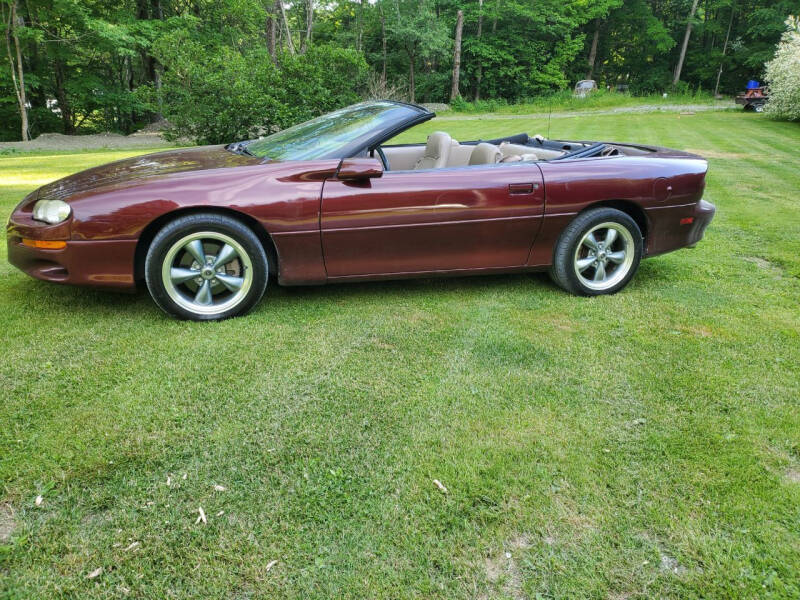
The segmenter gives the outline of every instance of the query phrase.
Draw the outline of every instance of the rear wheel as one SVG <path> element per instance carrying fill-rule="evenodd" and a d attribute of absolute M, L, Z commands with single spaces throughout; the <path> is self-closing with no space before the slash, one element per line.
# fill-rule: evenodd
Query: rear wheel
<path fill-rule="evenodd" d="M 166 225 L 155 237 L 148 251 L 145 264 L 145 272 L 148 289 L 156 304 L 169 314 L 181 319 L 198 320 L 218 320 L 244 314 L 258 302 L 264 293 L 268 278 L 268 264 L 264 249 L 256 235 L 244 224 L 227 216 L 212 214 L 199 214 L 180 217 Z"/>
<path fill-rule="evenodd" d="M 612 294 L 625 287 L 637 270 L 642 254 L 643 240 L 638 226 L 630 216 L 618 210 L 610 208 L 596 208 L 579 215 L 562 233 L 555 247 L 553 265 L 549 273 L 554 282 L 567 291 L 579 295 L 591 295 Z"/>

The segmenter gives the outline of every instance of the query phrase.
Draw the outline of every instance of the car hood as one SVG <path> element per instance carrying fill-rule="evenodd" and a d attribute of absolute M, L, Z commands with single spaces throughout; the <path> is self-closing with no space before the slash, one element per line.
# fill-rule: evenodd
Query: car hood
<path fill-rule="evenodd" d="M 67 200 L 85 196 L 101 189 L 106 190 L 123 187 L 127 188 L 178 173 L 253 165 L 261 163 L 263 159 L 229 152 L 223 145 L 215 145 L 174 150 L 143 155 L 110 163 L 89 169 L 52 182 L 39 189 L 37 199 L 54 199 Z"/>

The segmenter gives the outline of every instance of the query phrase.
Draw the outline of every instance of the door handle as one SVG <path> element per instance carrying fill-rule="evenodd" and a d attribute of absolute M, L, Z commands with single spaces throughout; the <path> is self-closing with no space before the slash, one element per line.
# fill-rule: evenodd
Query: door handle
<path fill-rule="evenodd" d="M 512 183 L 514 184 L 509 184 L 508 189 L 510 194 L 531 194 L 536 189 L 538 189 L 539 185 L 538 183 Z"/>

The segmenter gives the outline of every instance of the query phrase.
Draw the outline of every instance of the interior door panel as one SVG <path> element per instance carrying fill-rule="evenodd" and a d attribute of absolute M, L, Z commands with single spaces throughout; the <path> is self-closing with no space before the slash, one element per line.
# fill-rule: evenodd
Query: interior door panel
<path fill-rule="evenodd" d="M 423 171 L 385 172 L 382 177 L 356 182 L 330 179 L 325 182 L 322 201 L 321 230 L 324 260 L 329 278 L 379 274 L 507 267 L 524 265 L 540 225 L 544 209 L 544 191 L 541 171 L 536 164 L 509 164 Z"/>

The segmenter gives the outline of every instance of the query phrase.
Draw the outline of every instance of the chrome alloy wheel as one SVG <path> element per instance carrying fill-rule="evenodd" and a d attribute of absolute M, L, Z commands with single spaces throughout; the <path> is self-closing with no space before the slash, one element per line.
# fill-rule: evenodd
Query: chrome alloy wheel
<path fill-rule="evenodd" d="M 212 231 L 202 231 L 187 235 L 174 243 L 167 252 L 162 265 L 161 275 L 165 290 L 171 299 L 186 310 L 205 315 L 212 315 L 225 312 L 240 303 L 247 295 L 253 283 L 253 268 L 251 259 L 240 243 L 228 235 Z"/>
<path fill-rule="evenodd" d="M 582 284 L 591 290 L 602 291 L 613 287 L 626 277 L 634 261 L 634 243 L 633 238 L 629 230 L 621 224 L 613 222 L 605 222 L 593 227 L 582 237 L 576 249 L 573 262 L 576 275 Z"/>

